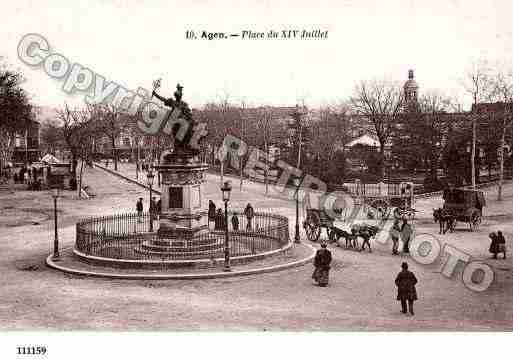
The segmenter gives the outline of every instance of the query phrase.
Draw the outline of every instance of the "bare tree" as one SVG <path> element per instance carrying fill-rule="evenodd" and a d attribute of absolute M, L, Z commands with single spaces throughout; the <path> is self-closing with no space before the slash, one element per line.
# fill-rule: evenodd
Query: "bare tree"
<path fill-rule="evenodd" d="M 16 134 L 27 129 L 28 123 L 33 118 L 33 108 L 29 101 L 28 97 L 24 90 L 19 86 L 23 80 L 22 74 L 8 69 L 6 65 L 0 65 L 0 174 L 5 163 L 11 159 L 14 151 Z"/>
<path fill-rule="evenodd" d="M 118 171 L 118 159 L 117 142 L 122 133 L 126 130 L 130 123 L 129 115 L 123 112 L 118 108 L 110 103 L 109 105 L 101 104 L 100 105 L 96 105 L 92 108 L 91 113 L 95 120 L 97 129 L 103 132 L 103 133 L 108 139 L 110 143 L 112 151 L 112 155 L 114 160 L 114 170 Z"/>
<path fill-rule="evenodd" d="M 498 152 L 499 150 L 499 171 L 498 194 L 498 201 L 502 200 L 503 185 L 504 177 L 504 151 L 507 131 L 511 126 L 513 122 L 512 120 L 513 110 L 513 73 L 511 70 L 505 71 L 498 70 L 493 76 L 491 80 L 492 88 L 492 96 L 497 100 L 502 103 L 502 111 L 499 122 L 499 130 L 500 136 Z"/>
<path fill-rule="evenodd" d="M 245 110 L 246 106 L 244 101 L 242 101 L 240 111 L 241 137 L 240 135 L 241 142 L 245 142 Z M 240 191 L 242 191 L 243 185 L 243 156 L 240 152 L 239 159 L 240 179 Z"/>
<path fill-rule="evenodd" d="M 84 163 L 89 161 L 92 150 L 93 139 L 96 137 L 99 130 L 93 118 L 89 109 L 78 109 L 70 110 L 66 103 L 64 109 L 57 111 L 57 117 L 61 124 L 61 131 L 63 139 L 72 156 L 72 176 L 76 179 L 78 161 L 80 158 L 81 162 L 78 185 L 77 188 L 79 196 L 81 198 L 82 183 Z"/>
<path fill-rule="evenodd" d="M 66 147 L 58 121 L 55 120 L 44 123 L 41 127 L 40 132 L 41 144 L 46 152 L 52 153 L 54 156 L 58 149 Z"/>
<path fill-rule="evenodd" d="M 471 116 L 472 124 L 472 140 L 470 165 L 471 167 L 471 180 L 472 188 L 476 189 L 476 176 L 479 176 L 479 168 L 476 172 L 476 152 L 477 130 L 477 123 L 479 118 L 478 109 L 478 104 L 490 97 L 490 71 L 486 61 L 482 60 L 478 60 L 473 62 L 467 72 L 463 81 L 466 92 L 472 96 L 473 103 Z"/>
<path fill-rule="evenodd" d="M 385 177 L 385 168 L 384 164 L 385 158 L 385 149 L 392 134 L 396 123 L 397 123 L 404 105 L 404 97 L 401 88 L 395 83 L 384 80 L 361 81 L 356 87 L 353 95 L 350 100 L 353 108 L 356 113 L 366 118 L 373 128 L 374 133 L 377 137 L 380 144 L 381 170 L 381 175 Z"/>
<path fill-rule="evenodd" d="M 309 147 L 313 160 L 313 166 L 317 171 L 317 177 L 323 179 L 332 179 L 330 178 L 341 174 L 333 169 L 344 167 L 344 163 L 333 163 L 341 157 L 339 155 L 337 159 L 337 152 L 342 153 L 345 146 L 349 141 L 349 132 L 350 126 L 349 119 L 346 115 L 348 109 L 344 107 L 339 109 L 328 107 L 319 109 L 320 119 L 310 125 L 311 138 L 309 142 Z"/>
<path fill-rule="evenodd" d="M 430 178 L 436 179 L 437 175 L 438 163 L 443 150 L 442 143 L 447 134 L 450 123 L 454 120 L 454 116 L 447 116 L 453 106 L 453 102 L 451 98 L 437 91 L 434 91 L 426 93 L 419 98 L 419 107 L 420 113 L 413 116 L 409 116 L 409 131 L 412 135 L 410 138 L 410 144 L 414 147 L 409 149 L 417 158 L 421 158 L 429 167 Z"/>

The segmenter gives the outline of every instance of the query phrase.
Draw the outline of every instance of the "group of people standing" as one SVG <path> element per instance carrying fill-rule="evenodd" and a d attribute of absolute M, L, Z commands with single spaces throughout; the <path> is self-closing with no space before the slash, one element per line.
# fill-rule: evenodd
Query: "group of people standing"
<path fill-rule="evenodd" d="M 19 171 L 19 172 L 14 171 L 13 177 L 14 183 L 29 184 L 33 181 L 37 180 L 36 179 L 36 172 L 31 169 L 32 168 L 22 167 Z"/>
<path fill-rule="evenodd" d="M 210 226 L 210 222 L 214 222 L 214 230 L 225 230 L 227 225 L 224 214 L 221 208 L 216 208 L 215 203 L 211 200 L 209 200 L 208 219 L 209 226 Z M 253 227 L 254 210 L 252 204 L 248 203 L 243 213 L 246 218 L 246 231 L 252 231 Z M 240 231 L 240 225 L 239 218 L 236 212 L 231 215 L 231 221 L 232 227 L 234 231 Z"/>
<path fill-rule="evenodd" d="M 154 219 L 159 215 L 161 214 L 162 205 L 161 204 L 161 198 L 157 201 L 155 197 L 152 197 L 149 210 L 151 215 L 152 215 L 152 219 Z M 143 199 L 144 198 L 139 198 L 137 202 L 136 203 L 136 211 L 138 215 L 139 218 L 141 218 L 144 210 Z"/>

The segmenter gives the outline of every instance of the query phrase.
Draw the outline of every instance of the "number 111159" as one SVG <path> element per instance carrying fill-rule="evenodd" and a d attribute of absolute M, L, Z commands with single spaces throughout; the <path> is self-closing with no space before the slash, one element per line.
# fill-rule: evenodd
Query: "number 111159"
<path fill-rule="evenodd" d="M 42 355 L 46 354 L 46 350 L 47 351 L 45 346 L 18 346 L 17 349 L 17 354 L 20 355 Z"/>

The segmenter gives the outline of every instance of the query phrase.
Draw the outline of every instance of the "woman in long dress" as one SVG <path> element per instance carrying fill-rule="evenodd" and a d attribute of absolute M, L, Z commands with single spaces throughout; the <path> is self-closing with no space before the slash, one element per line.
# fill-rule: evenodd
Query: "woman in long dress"
<path fill-rule="evenodd" d="M 332 260 L 331 252 L 327 249 L 327 245 L 325 241 L 321 243 L 321 248 L 317 250 L 314 260 L 314 265 L 315 269 L 311 277 L 317 282 L 320 287 L 325 287 L 328 285 L 329 277 L 330 264 Z"/>

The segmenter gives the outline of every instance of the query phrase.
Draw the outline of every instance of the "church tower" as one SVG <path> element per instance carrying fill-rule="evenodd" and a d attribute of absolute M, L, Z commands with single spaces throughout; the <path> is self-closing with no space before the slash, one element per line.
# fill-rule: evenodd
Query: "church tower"
<path fill-rule="evenodd" d="M 404 94 L 405 106 L 404 104 L 405 111 L 416 111 L 418 108 L 418 89 L 419 87 L 417 83 L 414 79 L 414 72 L 411 68 L 408 72 L 408 79 L 405 83 L 403 89 L 404 87 Z"/>

